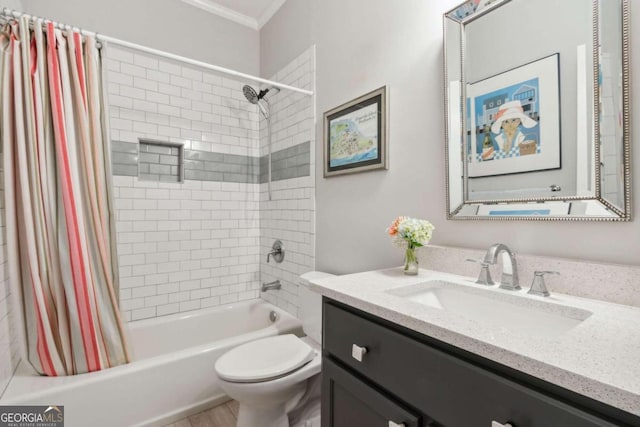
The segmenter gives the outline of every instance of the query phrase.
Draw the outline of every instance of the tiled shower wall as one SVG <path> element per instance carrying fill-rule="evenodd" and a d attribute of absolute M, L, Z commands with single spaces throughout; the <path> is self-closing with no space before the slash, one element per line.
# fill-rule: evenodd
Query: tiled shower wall
<path fill-rule="evenodd" d="M 130 321 L 259 297 L 259 192 L 258 155 L 259 119 L 256 107 L 247 102 L 242 93 L 243 82 L 147 55 L 110 47 L 107 53 L 111 131 L 121 285 L 121 310 Z M 163 159 L 172 159 L 159 152 L 138 152 L 138 138 L 180 143 L 184 146 L 185 179 L 183 183 L 159 182 L 151 171 L 137 169 L 139 158 L 151 169 L 163 167 Z"/>
<path fill-rule="evenodd" d="M 3 157 L 0 153 L 0 396 L 1 396 L 20 359 L 19 354 L 19 350 L 18 335 L 15 330 L 16 320 L 14 316 L 16 315 L 9 284 L 8 275 L 7 249 L 6 238 L 6 221 L 4 201 L 4 192 Z"/>
<path fill-rule="evenodd" d="M 259 227 L 257 185 L 186 180 L 183 184 L 146 182 L 133 177 L 115 176 L 114 180 L 116 193 L 119 262 L 120 266 L 120 293 L 121 309 L 127 319 L 134 320 L 196 309 L 258 297 L 259 264 L 258 239 Z"/>
<path fill-rule="evenodd" d="M 242 82 L 134 52 L 111 48 L 108 54 L 114 184 L 115 189 L 121 285 L 121 308 L 127 320 L 136 320 L 259 297 L 259 282 L 281 279 L 283 289 L 263 296 L 267 300 L 297 315 L 297 276 L 314 268 L 314 118 L 312 97 L 288 91 L 271 91 L 267 97 L 270 106 L 273 134 L 272 157 L 272 200 L 268 200 L 267 189 L 268 166 L 267 125 L 255 106 L 247 102 L 242 93 Z M 283 83 L 314 90 L 314 48 L 310 48 L 271 78 Z M 137 145 L 140 138 L 184 144 L 184 183 L 163 182 L 172 150 L 167 147 L 148 147 L 142 153 Z M 287 256 L 282 264 L 265 263 L 266 255 L 276 237 L 284 242 Z"/>
<path fill-rule="evenodd" d="M 314 98 L 294 92 L 282 91 L 271 96 L 267 95 L 271 107 L 273 152 L 272 173 L 272 200 L 268 199 L 267 184 L 262 180 L 260 186 L 260 276 L 262 282 L 280 280 L 282 284 L 281 290 L 262 293 L 263 298 L 295 315 L 298 310 L 298 275 L 314 269 L 315 265 L 314 249 L 315 245 L 315 155 Z M 290 85 L 315 91 L 315 47 L 312 46 L 269 79 Z M 282 263 L 266 262 L 266 256 L 275 239 L 281 239 L 285 248 L 285 258 Z M 268 151 L 266 125 L 263 119 L 260 129 L 260 152 L 264 159 Z M 266 168 L 261 168 L 263 176 Z"/>

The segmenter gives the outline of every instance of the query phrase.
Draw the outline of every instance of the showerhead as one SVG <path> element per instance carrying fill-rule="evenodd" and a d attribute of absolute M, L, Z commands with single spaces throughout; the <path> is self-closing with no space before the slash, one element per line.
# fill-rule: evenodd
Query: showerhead
<path fill-rule="evenodd" d="M 263 99 L 267 93 L 271 91 L 278 92 L 281 90 L 275 86 L 271 86 L 265 89 L 260 90 L 259 94 L 253 87 L 244 84 L 243 89 L 243 93 L 245 97 L 249 102 L 253 104 L 257 104 L 259 100 Z"/>
<path fill-rule="evenodd" d="M 259 95 L 256 92 L 252 87 L 248 85 L 244 85 L 242 89 L 243 89 L 243 93 L 245 97 L 249 102 L 253 104 L 257 104 L 260 99 Z"/>
<path fill-rule="evenodd" d="M 268 118 L 269 114 L 263 105 L 259 101 L 264 99 L 265 95 L 272 90 L 276 92 L 276 93 L 280 91 L 280 89 L 274 86 L 261 90 L 258 94 L 254 88 L 248 85 L 244 85 L 242 89 L 245 97 L 251 104 L 256 104 L 259 108 L 265 118 Z M 263 101 L 267 102 L 266 99 Z"/>

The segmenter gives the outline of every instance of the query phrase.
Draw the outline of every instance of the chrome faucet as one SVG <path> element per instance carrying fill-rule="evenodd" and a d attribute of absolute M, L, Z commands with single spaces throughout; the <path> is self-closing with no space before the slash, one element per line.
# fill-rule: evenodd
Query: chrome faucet
<path fill-rule="evenodd" d="M 263 283 L 261 287 L 261 292 L 265 292 L 269 290 L 276 290 L 281 289 L 282 286 L 279 280 L 276 280 L 271 282 L 265 283 Z"/>
<path fill-rule="evenodd" d="M 505 244 L 498 243 L 491 246 L 488 250 L 485 257 L 484 262 L 493 265 L 497 263 L 497 257 L 501 252 L 503 255 L 503 269 L 499 287 L 508 290 L 520 290 L 516 259 L 515 255 Z"/>

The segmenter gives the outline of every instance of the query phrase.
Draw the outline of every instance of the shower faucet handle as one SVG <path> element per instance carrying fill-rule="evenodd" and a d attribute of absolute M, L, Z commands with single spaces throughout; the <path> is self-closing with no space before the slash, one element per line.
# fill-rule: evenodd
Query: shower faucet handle
<path fill-rule="evenodd" d="M 269 263 L 272 256 L 276 263 L 281 263 L 284 259 L 284 247 L 281 241 L 280 240 L 276 240 L 273 244 L 272 246 L 272 250 L 267 254 L 267 263 Z"/>

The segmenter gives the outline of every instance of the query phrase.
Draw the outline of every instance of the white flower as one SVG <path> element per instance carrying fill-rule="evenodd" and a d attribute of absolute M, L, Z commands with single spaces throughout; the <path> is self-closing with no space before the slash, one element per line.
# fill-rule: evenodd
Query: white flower
<path fill-rule="evenodd" d="M 394 240 L 395 243 L 402 246 L 406 243 L 409 248 L 416 248 L 428 244 L 432 236 L 433 231 L 435 228 L 429 221 L 407 217 L 398 217 L 392 224 L 388 231 Z"/>

